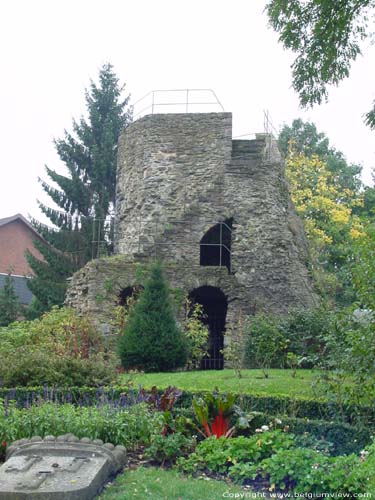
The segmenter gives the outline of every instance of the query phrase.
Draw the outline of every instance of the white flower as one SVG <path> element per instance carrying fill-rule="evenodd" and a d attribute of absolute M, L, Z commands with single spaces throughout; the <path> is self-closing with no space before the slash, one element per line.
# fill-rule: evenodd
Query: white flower
<path fill-rule="evenodd" d="M 269 431 L 269 426 L 265 425 L 263 425 L 262 427 L 261 425 L 261 430 L 262 432 Z"/>

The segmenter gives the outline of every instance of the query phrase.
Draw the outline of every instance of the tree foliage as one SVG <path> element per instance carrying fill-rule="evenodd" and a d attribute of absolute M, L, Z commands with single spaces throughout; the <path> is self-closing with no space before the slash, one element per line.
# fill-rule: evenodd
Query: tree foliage
<path fill-rule="evenodd" d="M 303 107 L 327 101 L 329 85 L 336 85 L 349 75 L 351 65 L 361 52 L 361 43 L 369 34 L 369 22 L 368 17 L 371 10 L 375 5 L 375 0 L 272 0 L 267 3 L 266 9 L 271 27 L 280 34 L 279 39 L 284 47 L 291 50 L 297 54 L 292 66 L 293 87 L 298 94 Z M 366 115 L 366 123 L 375 128 L 375 108 Z"/>
<path fill-rule="evenodd" d="M 31 290 L 46 310 L 53 304 L 62 304 L 66 288 L 66 279 L 93 257 L 110 252 L 113 244 L 112 237 L 113 230 L 111 216 L 115 202 L 117 143 L 120 132 L 131 120 L 131 111 L 128 107 L 129 97 L 123 98 L 124 86 L 120 86 L 112 66 L 106 63 L 99 71 L 99 84 L 92 81 L 85 95 L 86 100 L 87 118 L 82 117 L 79 121 L 73 121 L 72 133 L 65 131 L 64 138 L 55 140 L 54 144 L 59 157 L 66 167 L 67 174 L 63 175 L 46 166 L 46 172 L 50 182 L 40 179 L 42 187 L 57 207 L 53 208 L 39 202 L 40 209 L 54 225 L 52 229 L 34 220 L 33 224 L 37 230 L 49 244 L 44 245 L 40 242 L 34 244 L 42 254 L 44 260 L 40 261 L 28 253 L 28 260 L 36 276 L 30 283 Z"/>
<path fill-rule="evenodd" d="M 327 293 L 338 299 L 346 287 L 345 267 L 351 243 L 362 234 L 363 226 L 359 217 L 353 213 L 353 208 L 362 203 L 361 197 L 356 197 L 352 190 L 339 190 L 335 184 L 332 174 L 328 169 L 326 163 L 314 155 L 310 157 L 291 151 L 287 161 L 287 176 L 290 184 L 291 194 L 297 212 L 303 220 L 310 248 L 311 268 L 321 292 L 326 295 Z M 339 276 L 342 270 L 344 275 Z M 346 297 L 340 297 L 345 301 Z"/>
<path fill-rule="evenodd" d="M 367 226 L 367 228 L 365 233 L 356 242 L 352 249 L 351 266 L 351 276 L 355 287 L 356 287 L 361 307 L 375 312 L 375 268 L 374 264 L 375 260 L 375 229 L 373 225 Z"/>
<path fill-rule="evenodd" d="M 137 302 L 131 311 L 123 334 L 119 340 L 119 353 L 123 367 L 127 369 L 139 369 L 149 372 L 167 371 L 186 365 L 186 347 L 183 335 L 177 325 L 176 320 L 168 287 L 163 275 L 161 264 L 157 262 L 151 266 L 150 275 L 146 282 Z"/>
<path fill-rule="evenodd" d="M 39 240 L 34 240 L 34 246 L 44 258 L 40 260 L 27 250 L 26 255 L 28 262 L 34 273 L 34 277 L 28 281 L 28 286 L 34 296 L 33 306 L 32 308 L 33 312 L 29 311 L 30 319 L 36 317 L 41 313 L 50 309 L 53 305 L 62 306 L 64 302 L 67 285 L 67 278 L 71 276 L 78 268 L 74 260 L 70 255 L 58 250 L 54 247 Z M 34 310 L 37 314 L 33 314 Z"/>
<path fill-rule="evenodd" d="M 290 127 L 285 124 L 280 132 L 278 140 L 278 145 L 286 158 L 291 148 L 294 152 L 301 153 L 309 157 L 314 155 L 326 163 L 327 168 L 332 175 L 331 180 L 337 189 L 343 191 L 350 190 L 350 193 L 358 193 L 362 188 L 362 183 L 360 177 L 362 169 L 361 165 L 349 164 L 346 160 L 342 152 L 337 150 L 331 146 L 328 137 L 323 133 L 318 131 L 314 123 L 308 122 L 304 122 L 300 119 L 294 119 Z"/>
<path fill-rule="evenodd" d="M 0 291 L 0 326 L 6 326 L 15 321 L 16 321 L 21 311 L 21 306 L 13 285 L 13 279 L 9 271 L 5 279 L 4 287 Z"/>
<path fill-rule="evenodd" d="M 348 164 L 341 152 L 330 146 L 328 138 L 322 133 L 318 132 L 315 125 L 301 120 L 294 120 L 291 126 L 284 125 L 279 138 L 280 149 L 286 154 L 286 172 L 291 192 L 291 196 L 297 211 L 303 221 L 310 248 L 310 266 L 320 292 L 328 298 L 347 304 L 354 299 L 347 268 L 351 244 L 363 234 L 364 227 L 368 222 L 364 205 L 364 191 L 360 180 L 361 166 Z"/>

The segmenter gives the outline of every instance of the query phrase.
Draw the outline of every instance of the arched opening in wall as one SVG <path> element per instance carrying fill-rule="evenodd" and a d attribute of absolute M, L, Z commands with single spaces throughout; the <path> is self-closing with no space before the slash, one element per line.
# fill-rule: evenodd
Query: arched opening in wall
<path fill-rule="evenodd" d="M 231 272 L 231 252 L 232 230 L 233 218 L 230 218 L 216 224 L 207 231 L 200 241 L 200 266 L 223 266 L 227 267 L 229 272 Z"/>
<path fill-rule="evenodd" d="M 118 295 L 118 305 L 123 306 L 128 306 L 132 299 L 136 300 L 141 292 L 142 288 L 141 286 L 128 286 L 130 287 L 123 288 Z"/>
<path fill-rule="evenodd" d="M 220 288 L 209 286 L 202 286 L 190 292 L 189 298 L 193 304 L 198 303 L 202 305 L 205 315 L 203 322 L 208 326 L 209 332 L 209 340 L 208 355 L 201 361 L 201 369 L 223 369 L 224 365 L 224 357 L 222 352 L 224 345 L 224 338 L 225 326 L 228 302 L 226 297 Z"/>

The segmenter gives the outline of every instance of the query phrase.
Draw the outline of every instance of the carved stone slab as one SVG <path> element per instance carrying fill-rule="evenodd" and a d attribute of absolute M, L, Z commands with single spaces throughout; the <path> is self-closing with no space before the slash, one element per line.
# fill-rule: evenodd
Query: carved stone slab
<path fill-rule="evenodd" d="M 7 460 L 0 468 L 0 499 L 13 500 L 29 499 L 34 500 L 89 500 L 93 499 L 110 477 L 121 469 L 126 464 L 126 451 L 124 447 L 108 443 L 104 444 L 101 440 L 79 439 L 70 433 L 59 437 L 47 436 L 43 439 L 38 436 L 32 438 L 15 441 L 7 450 Z"/>

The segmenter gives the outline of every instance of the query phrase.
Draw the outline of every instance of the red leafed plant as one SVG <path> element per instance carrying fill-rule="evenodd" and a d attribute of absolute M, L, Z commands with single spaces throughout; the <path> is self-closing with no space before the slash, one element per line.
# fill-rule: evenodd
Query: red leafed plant
<path fill-rule="evenodd" d="M 171 416 L 171 411 L 173 407 L 176 402 L 180 397 L 182 395 L 182 391 L 175 387 L 169 386 L 165 389 L 163 393 L 159 393 L 156 386 L 153 386 L 149 394 L 145 389 L 141 389 L 140 393 L 144 401 L 148 403 L 150 406 L 152 408 L 163 413 L 165 423 L 163 428 L 162 435 L 166 435 L 175 432 L 170 428 Z"/>
<path fill-rule="evenodd" d="M 235 431 L 235 427 L 230 425 L 231 416 L 235 413 L 235 407 L 234 402 L 235 398 L 232 394 L 226 395 L 219 395 L 216 391 L 212 394 L 207 394 L 204 400 L 202 399 L 193 399 L 193 405 L 194 411 L 201 426 L 203 426 L 204 430 L 198 427 L 197 430 L 205 437 L 215 436 L 218 438 L 223 436 L 226 437 L 231 437 Z"/>

